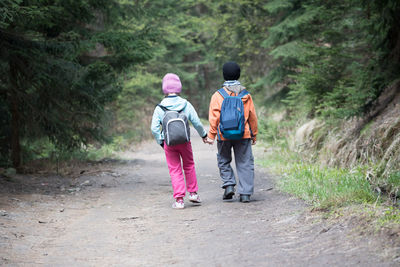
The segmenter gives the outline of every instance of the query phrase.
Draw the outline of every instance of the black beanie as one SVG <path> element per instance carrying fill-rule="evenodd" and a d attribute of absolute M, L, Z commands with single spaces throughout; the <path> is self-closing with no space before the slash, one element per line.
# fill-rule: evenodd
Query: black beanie
<path fill-rule="evenodd" d="M 239 65 L 235 62 L 231 61 L 232 62 L 226 62 L 223 66 L 223 76 L 225 80 L 238 80 L 240 76 L 240 69 Z"/>

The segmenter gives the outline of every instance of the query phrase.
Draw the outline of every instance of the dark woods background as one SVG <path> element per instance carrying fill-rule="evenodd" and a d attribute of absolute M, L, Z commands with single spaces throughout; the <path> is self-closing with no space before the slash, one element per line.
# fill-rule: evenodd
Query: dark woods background
<path fill-rule="evenodd" d="M 182 79 L 184 96 L 192 102 L 202 117 L 206 119 L 210 95 L 222 84 L 221 65 L 228 60 L 235 60 L 242 66 L 241 81 L 253 94 L 258 106 L 261 122 L 274 110 L 284 109 L 288 120 L 295 120 L 300 116 L 310 118 L 318 117 L 330 123 L 356 116 L 363 116 L 370 110 L 385 88 L 400 78 L 400 2 L 396 0 L 369 1 L 363 0 L 331 0 L 211 1 L 190 1 L 60 0 L 0 0 L 0 165 L 19 167 L 24 163 L 37 158 L 61 158 L 72 151 L 83 150 L 108 142 L 123 144 L 149 137 L 149 120 L 155 104 L 162 98 L 161 79 L 166 72 L 176 72 Z M 264 135 L 271 136 L 270 128 L 265 127 Z"/>

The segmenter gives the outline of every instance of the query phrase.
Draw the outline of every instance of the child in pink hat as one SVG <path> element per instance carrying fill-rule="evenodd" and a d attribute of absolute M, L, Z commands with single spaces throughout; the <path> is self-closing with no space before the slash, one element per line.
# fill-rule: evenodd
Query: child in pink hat
<path fill-rule="evenodd" d="M 207 133 L 204 128 L 194 108 L 190 102 L 178 95 L 181 93 L 182 85 L 180 79 L 176 74 L 169 73 L 164 76 L 162 83 L 162 89 L 165 97 L 155 109 L 152 117 L 151 130 L 154 137 L 159 145 L 164 148 L 172 184 L 174 201 L 172 207 L 176 209 L 184 209 L 184 198 L 187 190 L 189 193 L 189 200 L 194 203 L 202 203 L 198 194 L 198 187 L 192 148 L 190 140 L 181 144 L 171 145 L 167 145 L 164 134 L 161 129 L 164 116 L 167 111 L 178 111 L 182 114 L 184 114 L 205 142 L 207 137 Z M 182 170 L 184 170 L 184 175 Z"/>

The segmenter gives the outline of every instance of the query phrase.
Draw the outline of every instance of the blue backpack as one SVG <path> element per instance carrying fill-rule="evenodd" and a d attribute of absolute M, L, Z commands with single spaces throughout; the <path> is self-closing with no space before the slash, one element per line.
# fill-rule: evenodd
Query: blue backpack
<path fill-rule="evenodd" d="M 231 96 L 222 88 L 218 90 L 224 99 L 221 106 L 220 119 L 219 129 L 221 133 L 225 139 L 234 140 L 239 140 L 243 137 L 245 128 L 245 124 L 244 107 L 242 97 L 246 96 L 249 92 L 245 90 L 241 91 L 237 96 Z M 219 140 L 221 140 L 219 133 L 217 130 Z"/>

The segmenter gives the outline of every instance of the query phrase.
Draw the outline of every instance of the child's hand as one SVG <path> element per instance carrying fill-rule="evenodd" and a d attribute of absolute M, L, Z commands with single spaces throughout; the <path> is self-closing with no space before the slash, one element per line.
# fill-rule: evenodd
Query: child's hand
<path fill-rule="evenodd" d="M 205 143 L 207 143 L 211 145 L 213 145 L 214 141 L 213 139 L 206 137 L 206 139 Z"/>
<path fill-rule="evenodd" d="M 254 145 L 256 144 L 256 138 L 254 137 L 253 136 L 251 144 Z"/>

